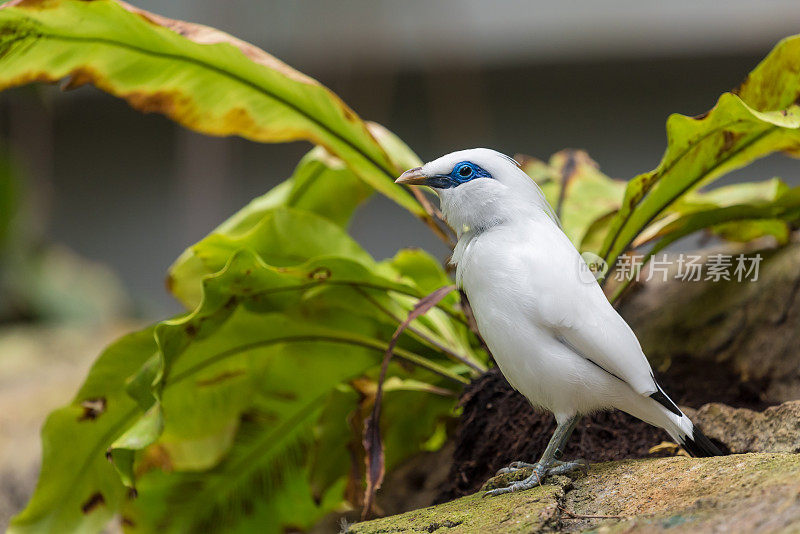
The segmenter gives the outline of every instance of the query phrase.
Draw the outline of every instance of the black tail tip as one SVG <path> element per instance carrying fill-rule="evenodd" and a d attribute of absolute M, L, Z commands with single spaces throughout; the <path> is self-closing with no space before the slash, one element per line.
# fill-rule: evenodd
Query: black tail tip
<path fill-rule="evenodd" d="M 692 436 L 686 436 L 683 445 L 684 449 L 693 457 L 702 457 L 721 456 L 726 454 L 722 451 L 713 443 L 695 426 L 693 426 Z"/>

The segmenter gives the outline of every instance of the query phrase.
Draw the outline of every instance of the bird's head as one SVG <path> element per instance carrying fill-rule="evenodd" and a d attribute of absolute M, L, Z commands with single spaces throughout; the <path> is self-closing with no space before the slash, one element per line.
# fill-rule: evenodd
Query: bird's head
<path fill-rule="evenodd" d="M 429 186 L 436 192 L 440 199 L 441 209 L 449 225 L 460 235 L 471 230 L 482 229 L 506 222 L 511 222 L 528 217 L 548 216 L 555 220 L 552 210 L 537 185 L 519 166 L 513 159 L 496 151 L 484 148 L 476 148 L 451 153 L 403 173 L 395 182 L 400 184 Z"/>

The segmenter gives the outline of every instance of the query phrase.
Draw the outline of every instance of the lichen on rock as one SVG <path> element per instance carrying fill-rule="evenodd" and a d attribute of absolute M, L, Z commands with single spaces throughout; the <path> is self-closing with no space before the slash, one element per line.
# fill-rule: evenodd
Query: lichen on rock
<path fill-rule="evenodd" d="M 531 490 L 484 499 L 481 492 L 443 504 L 350 526 L 345 532 L 357 534 L 436 532 L 440 534 L 587 531 L 639 533 L 649 532 L 800 532 L 800 454 L 757 453 L 698 459 L 678 457 L 612 462 L 592 466 L 588 475 L 574 479 L 559 477 L 546 480 L 544 485 Z M 495 479 L 492 483 L 501 485 L 505 480 Z"/>
<path fill-rule="evenodd" d="M 435 532 L 452 534 L 469 533 L 510 533 L 548 532 L 557 528 L 560 514 L 558 506 L 564 496 L 564 491 L 560 485 L 549 484 L 524 492 L 508 494 L 500 498 L 485 498 L 479 493 L 436 506 L 408 512 L 399 515 L 351 525 L 345 532 L 349 534 L 373 534 Z"/>

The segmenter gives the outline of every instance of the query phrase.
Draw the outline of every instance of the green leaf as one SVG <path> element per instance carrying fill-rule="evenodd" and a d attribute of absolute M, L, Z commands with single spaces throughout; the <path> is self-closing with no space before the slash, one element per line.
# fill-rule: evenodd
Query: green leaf
<path fill-rule="evenodd" d="M 797 155 L 800 150 L 800 109 L 794 102 L 800 91 L 800 78 L 795 67 L 800 61 L 800 35 L 783 40 L 757 67 L 739 89 L 732 93 L 723 94 L 714 108 L 705 115 L 693 118 L 680 115 L 671 115 L 667 122 L 668 148 L 660 164 L 654 171 L 637 176 L 628 184 L 620 210 L 611 221 L 600 255 L 611 265 L 615 265 L 617 257 L 631 245 L 642 230 L 655 221 L 670 206 L 688 192 L 756 159 L 777 151 Z"/>
<path fill-rule="evenodd" d="M 197 307 L 192 312 L 161 323 L 142 334 L 148 346 L 110 379 L 129 408 L 113 430 L 94 438 L 86 452 L 92 466 L 69 486 L 104 495 L 107 513 L 89 517 L 99 525 L 122 506 L 127 521 L 140 525 L 163 525 L 171 517 L 188 519 L 169 523 L 176 529 L 229 522 L 231 512 L 237 525 L 245 524 L 238 502 L 268 476 L 276 480 L 255 492 L 256 508 L 282 525 L 292 525 L 291 513 L 311 519 L 341 504 L 348 464 L 319 479 L 310 462 L 299 462 L 292 451 L 317 445 L 313 427 L 330 396 L 350 380 L 375 374 L 387 342 L 399 322 L 427 288 L 449 280 L 437 261 L 422 251 L 404 251 L 392 260 L 378 264 L 333 221 L 308 211 L 268 204 L 227 225 L 226 232 L 212 234 L 191 249 L 198 274 L 190 281 L 200 287 Z M 453 312 L 436 309 L 413 324 L 415 330 L 402 337 L 395 354 L 413 367 L 392 366 L 392 376 L 432 385 L 415 391 L 429 395 L 443 387 L 458 388 L 474 370 L 451 359 L 437 347 L 447 347 L 470 361 L 486 364 L 464 324 L 453 319 Z M 398 410 L 398 425 L 403 428 L 415 420 L 438 420 L 451 414 L 452 398 L 427 404 L 421 400 L 414 410 Z M 432 436 L 425 425 L 413 438 L 390 443 L 398 460 L 420 449 Z M 37 493 L 19 520 L 23 524 L 52 504 Z M 62 440 L 67 429 L 45 434 L 45 451 Z M 79 506 L 64 500 L 80 529 L 86 525 Z M 124 502 L 125 485 L 137 488 L 141 500 Z M 178 504 L 166 510 L 154 504 L 159 494 Z M 69 488 L 65 485 L 52 490 L 54 502 Z M 55 461 L 64 468 L 63 451 L 54 450 Z M 107 479 L 108 488 L 97 483 L 98 469 Z M 104 456 L 108 448 L 119 477 Z M 290 507 L 290 494 L 300 506 Z M 256 457 L 258 463 L 236 459 Z M 276 433 L 286 440 L 269 438 Z M 209 513 L 197 515 L 197 507 Z"/>
<path fill-rule="evenodd" d="M 468 360 L 473 368 L 485 370 L 488 358 L 486 354 L 476 352 L 477 347 L 473 346 L 476 340 L 467 324 L 459 320 L 461 316 L 455 315 L 457 321 L 453 320 L 454 314 L 449 310 L 459 305 L 459 295 L 455 291 L 443 299 L 439 309 L 433 309 L 413 323 L 414 328 L 412 334 L 416 331 L 443 341 L 445 346 Z M 411 280 L 424 296 L 440 288 L 451 284 L 452 282 L 443 269 L 440 262 L 421 249 L 403 249 L 392 258 L 384 263 L 400 274 L 404 279 Z M 405 299 L 406 309 L 410 309 L 415 302 Z M 396 316 L 400 319 L 401 315 L 398 311 Z"/>
<path fill-rule="evenodd" d="M 689 213 L 679 218 L 668 225 L 659 233 L 660 238 L 648 255 L 655 254 L 673 242 L 697 230 L 735 223 L 753 222 L 758 223 L 760 228 L 764 228 L 763 223 L 779 223 L 785 225 L 800 220 L 800 187 L 782 190 L 774 200 L 758 203 L 743 203 Z"/>
<path fill-rule="evenodd" d="M 277 424 L 265 424 L 264 415 L 255 410 L 248 412 L 239 427 L 236 441 L 219 464 L 206 471 L 165 471 L 155 468 L 142 475 L 139 485 L 140 498 L 126 503 L 121 513 L 127 523 L 135 526 L 134 532 L 253 532 L 282 533 L 286 524 L 307 529 L 332 508 L 333 503 L 320 499 L 319 505 L 314 502 L 304 467 L 304 452 L 313 444 L 311 431 L 315 417 L 319 416 L 322 399 L 314 399 Z M 334 486 L 341 477 L 340 472 L 330 485 Z M 326 489 L 323 493 L 336 493 L 336 488 Z M 336 494 L 336 505 L 342 497 Z"/>
<path fill-rule="evenodd" d="M 5 150 L 0 150 L 0 258 L 4 255 L 6 245 L 9 240 L 11 232 L 13 220 L 17 214 L 19 202 L 20 194 L 18 181 L 8 160 Z"/>
<path fill-rule="evenodd" d="M 331 155 L 323 148 L 319 146 L 313 149 L 301 159 L 291 177 L 268 193 L 256 198 L 220 225 L 215 231 L 228 234 L 241 234 L 251 229 L 264 215 L 268 210 L 280 206 L 296 208 L 314 213 L 325 218 L 343 228 L 347 226 L 356 208 L 371 195 L 372 189 L 354 175 L 341 160 Z"/>
<path fill-rule="evenodd" d="M 743 242 L 748 242 L 766 236 L 773 236 L 779 245 L 786 245 L 789 241 L 791 229 L 789 222 L 782 220 L 774 219 L 772 220 L 748 220 L 734 221 L 716 224 L 710 229 L 713 233 L 728 241 Z"/>
<path fill-rule="evenodd" d="M 619 208 L 622 195 L 625 188 L 625 182 L 610 178 L 601 172 L 597 164 L 584 151 L 567 149 L 554 154 L 547 163 L 531 158 L 523 158 L 522 167 L 540 186 L 548 201 L 554 208 L 560 219 L 563 230 L 577 248 L 583 250 L 592 249 L 583 245 L 592 223 L 614 212 Z"/>
<path fill-rule="evenodd" d="M 636 248 L 664 235 L 664 229 L 680 217 L 684 215 L 736 205 L 763 205 L 775 201 L 789 189 L 785 183 L 776 177 L 772 179 L 759 182 L 749 182 L 719 187 L 703 192 L 694 191 L 687 194 L 668 208 L 660 219 L 647 227 L 643 232 L 639 234 L 632 246 Z M 755 225 L 749 231 L 741 227 L 741 232 L 727 231 L 715 227 L 711 229 L 723 238 L 735 241 L 747 241 L 767 234 L 755 232 Z M 772 233 L 768 225 L 764 227 L 765 233 Z"/>
<path fill-rule="evenodd" d="M 597 254 L 601 248 L 610 228 L 611 223 L 614 219 L 617 212 L 613 211 L 606 214 L 596 219 L 588 226 L 580 243 L 578 250 L 582 252 L 587 251 Z"/>
<path fill-rule="evenodd" d="M 371 274 L 362 264 L 342 258 L 320 258 L 296 268 L 276 268 L 265 265 L 250 252 L 236 253 L 223 271 L 205 280 L 203 305 L 188 316 L 160 324 L 155 331 L 163 362 L 155 398 L 163 398 L 164 439 L 158 441 L 168 453 L 173 468 L 202 469 L 208 465 L 188 465 L 175 442 L 190 440 L 191 444 L 223 432 L 258 398 L 258 411 L 269 418 L 269 429 L 294 420 L 295 414 L 307 414 L 277 433 L 282 437 L 301 431 L 300 424 L 307 424 L 320 399 L 329 395 L 344 380 L 356 377 L 377 366 L 387 342 L 374 339 L 388 336 L 394 324 L 368 317 L 341 313 L 341 299 L 333 299 L 320 290 L 329 285 L 397 288 L 408 292 L 407 287 Z M 170 525 L 179 530 L 204 529 L 222 520 L 233 496 L 241 493 L 263 469 L 278 469 L 268 461 L 272 454 L 281 456 L 283 449 L 270 434 L 251 442 L 252 450 L 234 461 L 230 455 L 201 481 L 202 489 L 195 488 L 185 508 L 170 507 Z M 464 379 L 442 365 L 403 349 L 396 352 L 400 358 L 458 382 Z M 228 381 L 242 376 L 247 379 L 234 385 L 240 400 L 232 402 L 231 392 L 223 396 L 225 403 L 205 400 Z M 325 277 L 315 280 L 311 274 L 325 272 Z M 136 443 L 137 449 L 145 449 L 150 443 Z M 142 433 L 135 425 L 130 432 L 137 436 Z M 254 457 L 267 464 L 253 463 Z M 219 454 L 228 452 L 220 446 Z"/>
<path fill-rule="evenodd" d="M 719 187 L 706 191 L 689 193 L 675 205 L 679 207 L 692 204 L 699 205 L 712 205 L 717 208 L 731 205 L 749 203 L 770 202 L 775 200 L 789 189 L 786 183 L 777 177 L 772 179 L 755 182 L 748 182 Z"/>
<path fill-rule="evenodd" d="M 344 161 L 362 180 L 416 215 L 430 220 L 415 196 L 392 182 L 401 169 L 376 140 L 368 126 L 330 90 L 257 48 L 212 28 L 169 19 L 111 0 L 80 1 L 76 0 L 22 0 L 3 6 L 0 13 L 0 89 L 38 81 L 54 82 L 68 77 L 68 88 L 90 83 L 104 91 L 121 98 L 140 111 L 161 113 L 189 128 L 210 135 L 238 135 L 258 142 L 279 142 L 306 140 L 321 145 Z"/>
<path fill-rule="evenodd" d="M 643 256 L 639 270 L 656 254 L 675 241 L 701 229 L 714 228 L 728 239 L 745 241 L 765 235 L 774 235 L 780 243 L 785 243 L 788 239 L 791 224 L 796 225 L 800 220 L 800 187 L 789 189 L 782 188 L 775 199 L 767 202 L 738 204 L 690 212 L 665 225 L 653 239 L 659 238 L 651 249 Z M 633 276 L 615 288 L 611 301 L 616 301 L 634 278 Z"/>
<path fill-rule="evenodd" d="M 402 249 L 392 258 L 383 262 L 402 276 L 414 281 L 415 285 L 420 289 L 421 293 L 426 295 L 444 286 L 453 283 L 442 268 L 441 263 L 427 252 L 421 249 Z M 457 295 L 453 294 L 449 297 L 454 301 Z"/>
<path fill-rule="evenodd" d="M 127 492 L 113 467 L 105 458 L 106 450 L 121 431 L 143 413 L 125 391 L 125 379 L 136 371 L 157 350 L 151 328 L 124 337 L 106 349 L 93 366 L 86 380 L 72 403 L 51 413 L 42 430 L 43 459 L 40 477 L 34 495 L 24 510 L 11 521 L 9 533 L 42 532 L 97 532 L 104 526 L 126 498 Z"/>
<path fill-rule="evenodd" d="M 335 157 L 331 156 L 321 147 L 315 147 L 300 162 L 290 178 L 269 192 L 255 199 L 221 224 L 204 240 L 186 250 L 169 269 L 167 285 L 175 297 L 182 302 L 187 309 L 192 309 L 199 304 L 202 277 L 219 270 L 229 257 L 230 252 L 212 264 L 203 260 L 203 250 L 213 242 L 238 239 L 242 240 L 244 236 L 262 235 L 267 224 L 265 220 L 279 207 L 299 208 L 312 214 L 305 215 L 293 209 L 299 215 L 283 224 L 276 223 L 271 228 L 282 233 L 274 238 L 286 243 L 296 241 L 292 249 L 299 254 L 298 263 L 318 253 L 334 253 L 344 251 L 331 246 L 320 252 L 320 246 L 310 247 L 310 242 L 316 230 L 324 245 L 327 238 L 333 243 L 339 243 L 358 258 L 367 259 L 366 255 L 342 230 L 348 223 L 355 209 L 371 194 L 371 190 Z M 317 230 L 307 226 L 323 217 L 334 224 L 316 223 L 323 229 Z M 304 239 L 294 239 L 301 227 L 310 230 L 303 233 Z M 307 246 L 307 255 L 302 251 Z"/>
<path fill-rule="evenodd" d="M 388 270 L 342 257 L 320 257 L 294 267 L 267 266 L 255 253 L 244 250 L 234 254 L 221 271 L 204 279 L 202 304 L 192 313 L 162 323 L 114 346 L 99 361 L 72 407 L 55 413 L 50 420 L 66 420 L 60 427 L 49 422 L 45 434 L 45 465 L 42 482 L 28 508 L 15 521 L 15 528 L 48 531 L 62 522 L 73 530 L 97 530 L 113 512 L 123 507 L 127 522 L 168 531 L 194 531 L 243 521 L 242 495 L 252 503 L 265 495 L 272 526 L 289 525 L 293 513 L 313 519 L 341 502 L 342 494 L 337 481 L 347 475 L 348 465 L 341 465 L 340 477 L 328 476 L 328 486 L 314 488 L 315 494 L 330 495 L 314 505 L 309 466 L 291 450 L 313 445 L 313 427 L 326 401 L 343 383 L 376 371 L 396 322 L 368 304 L 356 288 L 372 292 L 381 300 L 396 292 L 407 294 L 419 291 L 399 274 L 389 278 L 375 272 Z M 416 366 L 412 371 L 393 366 L 393 376 L 412 378 L 402 390 L 428 394 L 441 390 L 440 379 L 456 387 L 467 380 L 440 352 L 405 337 L 404 347 L 396 348 L 396 356 Z M 419 410 L 427 410 L 425 417 L 434 419 L 449 414 L 454 399 L 441 403 L 419 403 L 414 411 L 398 410 L 399 426 L 406 427 L 421 417 Z M 78 422 L 78 403 L 100 396 L 106 399 L 108 409 L 93 422 Z M 421 447 L 432 433 L 427 423 L 395 452 L 399 460 Z M 83 435 L 78 447 L 55 447 L 68 435 L 80 434 L 80 425 L 111 424 L 100 431 Z M 97 514 L 82 514 L 81 508 L 99 493 L 104 501 Z M 125 504 L 123 483 L 137 488 L 141 501 Z M 163 509 L 152 504 L 157 495 L 168 495 L 170 506 Z M 86 467 L 75 474 L 75 450 L 80 452 Z M 305 504 L 292 507 L 285 498 L 306 495 Z M 122 483 L 104 457 L 108 447 Z M 435 388 L 422 388 L 423 383 L 436 384 Z"/>
<path fill-rule="evenodd" d="M 432 387 L 414 380 L 403 380 L 393 377 L 386 381 L 382 420 L 384 430 L 383 439 L 386 446 L 386 469 L 390 471 L 411 455 L 419 451 L 420 445 L 425 443 L 436 431 L 437 425 L 447 417 L 452 417 L 455 404 L 451 398 L 441 392 L 431 391 Z M 408 414 L 417 414 L 409 418 Z"/>

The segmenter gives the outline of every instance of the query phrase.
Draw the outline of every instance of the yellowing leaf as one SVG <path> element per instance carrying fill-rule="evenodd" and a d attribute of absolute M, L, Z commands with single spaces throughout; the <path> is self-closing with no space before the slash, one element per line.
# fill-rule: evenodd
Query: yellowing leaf
<path fill-rule="evenodd" d="M 665 210 L 663 216 L 650 225 L 637 236 L 632 245 L 636 248 L 665 235 L 665 229 L 682 216 L 714 209 L 738 205 L 747 205 L 760 206 L 775 201 L 789 189 L 783 181 L 777 178 L 758 182 L 748 182 L 720 187 L 704 192 L 695 191 L 688 193 Z M 763 235 L 755 231 L 743 230 L 738 233 L 729 231 L 724 232 L 719 228 L 714 231 L 726 239 L 737 241 L 747 241 Z M 750 235 L 748 239 L 745 234 Z"/>
<path fill-rule="evenodd" d="M 123 99 L 140 111 L 161 113 L 195 131 L 217 136 L 238 135 L 258 142 L 283 142 L 304 139 L 323 146 L 345 162 L 359 178 L 421 218 L 431 220 L 417 199 L 392 181 L 407 166 L 409 150 L 396 137 L 390 141 L 399 161 L 394 161 L 376 140 L 365 123 L 330 90 L 258 48 L 213 28 L 162 17 L 113 0 L 80 1 L 76 0 L 17 0 L 0 7 L 0 89 L 36 82 L 55 82 L 64 78 L 69 89 L 88 83 Z"/>
<path fill-rule="evenodd" d="M 800 153 L 800 109 L 794 103 L 800 94 L 800 75 L 796 67 L 800 62 L 800 35 L 783 40 L 758 66 L 736 92 L 723 94 L 714 108 L 706 114 L 695 118 L 679 115 L 671 115 L 667 122 L 668 147 L 660 165 L 652 171 L 638 176 L 628 184 L 620 210 L 609 223 L 608 232 L 599 253 L 610 265 L 614 265 L 618 256 L 630 246 L 642 230 L 655 221 L 670 206 L 687 193 L 731 171 L 776 151 L 783 151 L 793 155 Z"/>
<path fill-rule="evenodd" d="M 657 232 L 658 239 L 641 261 L 640 269 L 656 254 L 675 241 L 696 231 L 711 227 L 730 240 L 745 241 L 766 235 L 772 235 L 781 243 L 785 243 L 789 234 L 789 225 L 796 225 L 800 220 L 800 186 L 780 192 L 773 201 L 768 202 L 739 204 L 690 212 L 674 219 Z M 614 302 L 631 282 L 632 277 L 615 287 L 610 300 Z"/>

